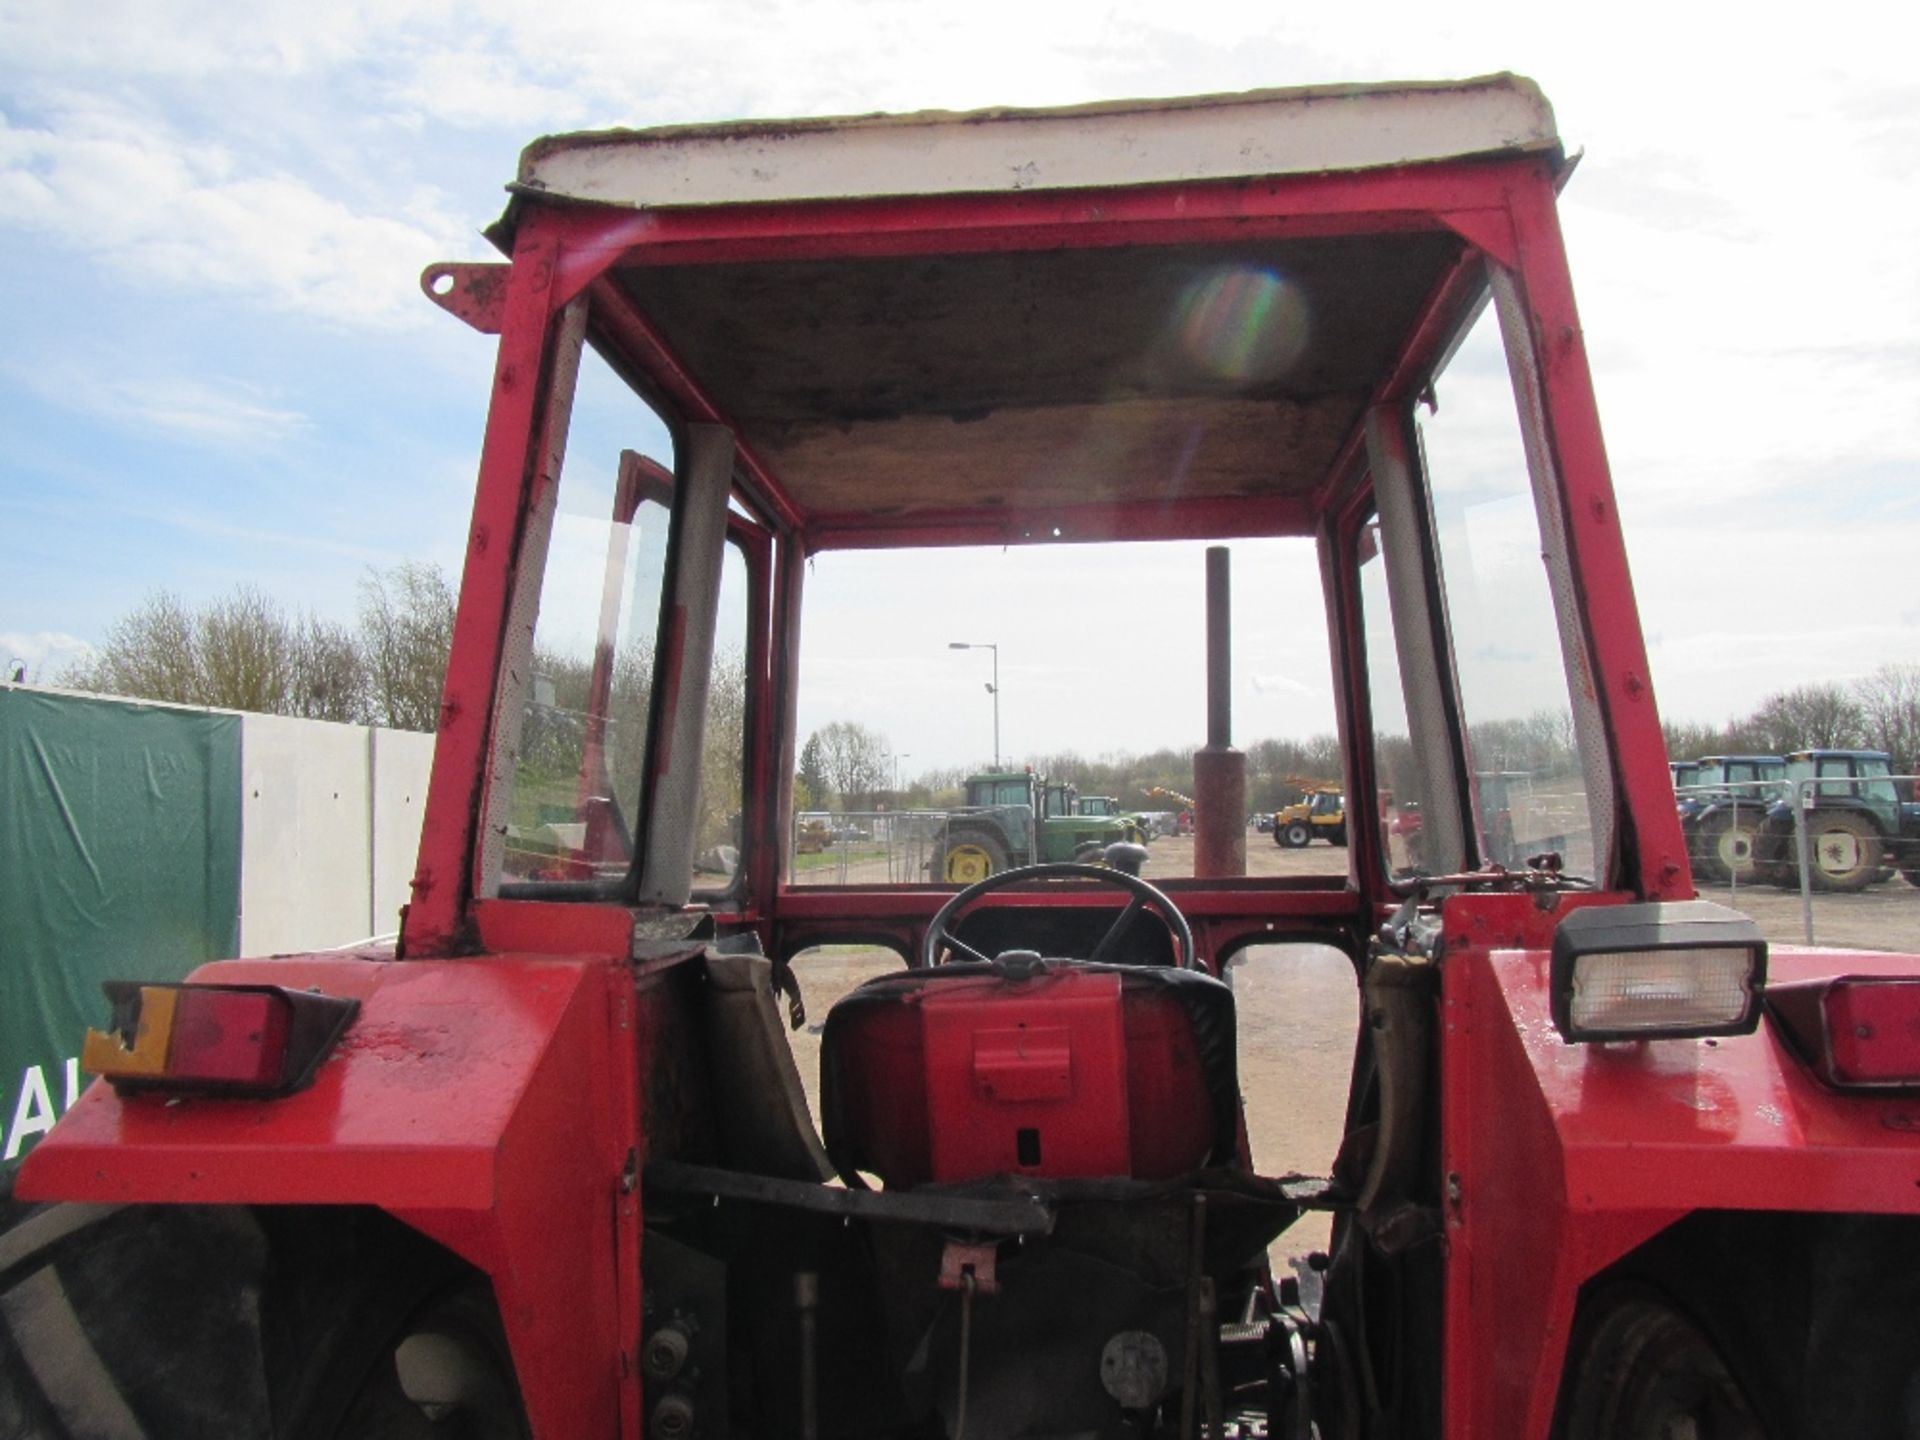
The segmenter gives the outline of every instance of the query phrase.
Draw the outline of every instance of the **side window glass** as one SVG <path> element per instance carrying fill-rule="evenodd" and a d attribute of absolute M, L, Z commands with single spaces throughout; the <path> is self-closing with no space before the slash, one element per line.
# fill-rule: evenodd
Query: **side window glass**
<path fill-rule="evenodd" d="M 694 885 L 698 893 L 725 890 L 739 870 L 746 755 L 749 633 L 747 563 L 739 545 L 729 542 L 723 554 L 711 684 L 707 702 L 694 854 Z"/>
<path fill-rule="evenodd" d="M 1382 833 L 1389 870 L 1397 879 L 1427 872 L 1421 834 L 1422 804 L 1428 783 L 1412 742 L 1377 520 L 1363 529 L 1360 546 L 1359 577 L 1372 724 L 1372 742 Z"/>
<path fill-rule="evenodd" d="M 1481 316 L 1436 382 L 1437 409 L 1417 415 L 1439 551 L 1460 703 L 1467 730 L 1473 807 L 1483 858 L 1514 868 L 1540 852 L 1559 852 L 1570 874 L 1594 876 L 1594 828 L 1583 765 L 1588 761 L 1578 741 L 1559 629 L 1511 378 L 1494 309 L 1490 306 Z"/>
<path fill-rule="evenodd" d="M 584 348 L 558 483 L 531 514 L 502 680 L 502 719 L 509 741 L 496 760 L 483 845 L 483 884 L 616 882 L 627 873 L 633 851 L 632 828 L 645 761 L 653 673 L 672 499 L 673 442 L 665 424 L 590 348 Z"/>

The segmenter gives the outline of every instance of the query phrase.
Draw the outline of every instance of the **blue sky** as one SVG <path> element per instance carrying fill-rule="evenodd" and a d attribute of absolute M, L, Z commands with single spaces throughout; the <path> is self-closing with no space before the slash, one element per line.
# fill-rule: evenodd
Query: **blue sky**
<path fill-rule="evenodd" d="M 734 117 L 1076 101 L 1341 80 L 1452 77 L 1512 68 L 1540 80 L 1581 163 L 1562 209 L 1663 710 L 1676 718 L 1722 719 L 1781 687 L 1920 659 L 1920 340 L 1920 84 L 1911 75 L 1920 24 L 1891 6 L 1802 9 L 1804 29 L 1631 7 L 1230 5 L 773 3 L 511 5 L 502 3 L 90 3 L 0 0 L 0 659 L 22 658 L 47 680 L 157 586 L 199 601 L 251 582 L 293 604 L 347 619 L 363 569 L 418 557 L 453 566 L 464 532 L 490 362 L 487 344 L 420 298 L 416 275 L 430 260 L 489 258 L 477 229 L 497 215 L 521 145 L 551 130 Z M 1189 739 L 1187 718 L 1146 708 L 1128 729 L 1129 746 Z M 1023 617 L 987 608 L 969 628 L 1017 632 Z M 933 646 L 925 683 L 945 685 L 952 657 Z M 820 655 L 854 644 L 820 630 Z M 1102 664 L 1129 664 L 1124 637 Z"/>

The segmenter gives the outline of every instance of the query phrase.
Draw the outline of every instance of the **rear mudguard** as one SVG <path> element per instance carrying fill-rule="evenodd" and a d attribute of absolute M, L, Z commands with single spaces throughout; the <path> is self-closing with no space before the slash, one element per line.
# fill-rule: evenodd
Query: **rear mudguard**
<path fill-rule="evenodd" d="M 1441 1005 L 1442 1177 L 1446 1261 L 1445 1434 L 1451 1440 L 1549 1435 L 1581 1284 L 1695 1209 L 1920 1215 L 1920 1106 L 1913 1098 L 1840 1095 L 1815 1080 L 1765 1022 L 1753 1036 L 1576 1045 L 1562 1041 L 1551 1020 L 1548 961 L 1552 930 L 1574 898 L 1547 909 L 1525 896 L 1462 896 L 1447 903 Z M 1774 949 L 1769 962 L 1773 981 L 1862 973 L 1920 974 L 1920 956 Z"/>
<path fill-rule="evenodd" d="M 637 1415 L 638 1393 L 630 1354 L 638 1313 L 637 1081 L 633 977 L 626 962 L 630 927 L 621 911 L 598 956 L 562 960 L 512 953 L 474 960 L 382 962 L 325 956 L 218 962 L 195 972 L 196 981 L 275 984 L 359 999 L 363 1008 L 307 1089 L 274 1101 L 123 1096 L 96 1081 L 27 1159 L 16 1186 L 22 1200 L 204 1204 L 377 1206 L 466 1259 L 490 1277 L 536 1435 L 615 1435 Z"/>

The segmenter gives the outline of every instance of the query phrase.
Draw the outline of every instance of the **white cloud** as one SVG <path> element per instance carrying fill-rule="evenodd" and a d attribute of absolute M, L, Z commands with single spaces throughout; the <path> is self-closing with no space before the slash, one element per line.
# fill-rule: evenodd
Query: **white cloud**
<path fill-rule="evenodd" d="M 441 0 L 329 0 L 325 5 L 303 0 L 251 0 L 240 6 L 221 0 L 89 0 L 84 6 L 43 4 L 33 0 L 0 5 L 0 49 L 20 70 L 85 71 L 196 81 L 241 72 L 295 77 L 362 58 L 381 32 L 420 18 L 446 18 L 449 6 Z"/>
<path fill-rule="evenodd" d="M 10 366 L 8 378 L 51 404 L 136 429 L 155 430 L 177 438 L 229 448 L 249 448 L 277 443 L 310 427 L 305 414 L 276 405 L 255 386 L 232 378 L 173 374 L 139 376 L 111 373 L 125 363 L 115 357 L 96 355 L 84 360 L 59 361 L 34 367 Z"/>
<path fill-rule="evenodd" d="M 0 631 L 0 681 L 11 679 L 17 668 L 23 666 L 27 683 L 52 683 L 71 665 L 89 659 L 94 653 L 93 647 L 82 638 L 60 631 Z"/>
<path fill-rule="evenodd" d="M 117 104 L 83 98 L 66 104 L 45 126 L 19 126 L 0 114 L 0 224 L 38 232 L 71 249 L 92 255 L 118 273 L 204 291 L 228 291 L 323 321 L 387 326 L 425 318 L 413 277 L 432 260 L 472 248 L 458 223 L 427 212 L 416 198 L 412 219 L 358 210 L 295 177 L 248 164 L 222 143 L 188 139 Z"/>
<path fill-rule="evenodd" d="M 476 45 L 455 49 L 428 49 L 413 61 L 409 72 L 393 91 L 396 100 L 422 114 L 461 128 L 502 127 L 531 136 L 536 132 L 570 128 L 583 122 L 587 114 L 585 99 L 573 83 L 535 76 L 516 54 L 491 52 Z"/>

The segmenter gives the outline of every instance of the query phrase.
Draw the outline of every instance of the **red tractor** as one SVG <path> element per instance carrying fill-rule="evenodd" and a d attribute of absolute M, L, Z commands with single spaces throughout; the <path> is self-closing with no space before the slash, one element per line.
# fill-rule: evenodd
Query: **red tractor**
<path fill-rule="evenodd" d="M 1535 87 L 1497 78 L 1022 111 L 700 126 L 560 137 L 530 147 L 494 238 L 506 262 L 430 269 L 427 292 L 499 347 L 419 862 L 397 949 L 215 962 L 179 986 L 119 985 L 85 1059 L 98 1078 L 27 1160 L 16 1195 L 40 1203 L 0 1253 L 0 1431 L 18 1435 L 712 1437 L 1396 1437 L 1910 1436 L 1920 1384 L 1920 957 L 1774 952 L 1744 917 L 1695 899 L 1554 202 L 1571 166 Z M 1147 882 L 1116 863 L 1025 866 L 973 884 L 796 885 L 789 877 L 800 612 L 813 558 L 838 551 L 1301 536 L 1320 556 L 1349 804 L 1345 875 Z M 1342 1143 L 1309 1175 L 1262 1173 L 1245 1114 L 1291 1096 L 1240 1087 L 1229 961 L 1280 934 L 1335 948 L 1351 961 L 1360 1015 Z M 794 956 L 848 942 L 891 947 L 905 961 L 825 1013 L 817 1133 L 788 1042 Z M 1497 855 L 1474 775 L 1521 772 L 1549 852 Z M 1447 446 L 1444 425 L 1479 394 L 1514 441 L 1505 467 Z M 1302 1277 L 1273 1275 L 1267 1246 L 1309 1211 L 1331 1214 L 1331 1243 Z"/>

